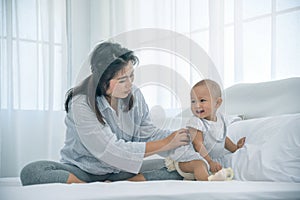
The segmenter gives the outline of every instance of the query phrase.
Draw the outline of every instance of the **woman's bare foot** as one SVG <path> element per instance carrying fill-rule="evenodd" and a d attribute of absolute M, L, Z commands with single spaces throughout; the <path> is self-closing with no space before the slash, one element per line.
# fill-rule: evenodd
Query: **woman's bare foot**
<path fill-rule="evenodd" d="M 67 181 L 68 184 L 75 183 L 87 183 L 77 178 L 74 174 L 70 173 L 70 174 Z"/>
<path fill-rule="evenodd" d="M 139 174 L 133 177 L 128 179 L 128 181 L 146 181 L 146 180 L 142 174 Z"/>

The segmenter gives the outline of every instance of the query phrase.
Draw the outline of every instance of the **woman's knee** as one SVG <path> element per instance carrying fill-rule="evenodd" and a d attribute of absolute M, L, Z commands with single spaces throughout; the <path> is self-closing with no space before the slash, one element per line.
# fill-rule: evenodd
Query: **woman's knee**
<path fill-rule="evenodd" d="M 29 185 L 36 184 L 37 180 L 38 173 L 41 169 L 41 165 L 42 161 L 38 161 L 30 163 L 23 167 L 23 168 L 20 173 L 20 178 L 23 185 Z"/>
<path fill-rule="evenodd" d="M 53 177 L 47 177 L 49 173 L 48 172 L 56 169 L 56 167 L 55 166 L 59 164 L 52 161 L 38 161 L 27 164 L 20 172 L 20 178 L 23 186 L 36 184 L 49 183 L 55 181 L 51 179 L 55 178 Z"/>

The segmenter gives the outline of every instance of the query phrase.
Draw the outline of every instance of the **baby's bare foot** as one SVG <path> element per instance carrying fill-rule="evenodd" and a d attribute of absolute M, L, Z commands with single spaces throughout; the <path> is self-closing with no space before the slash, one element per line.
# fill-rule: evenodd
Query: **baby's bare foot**
<path fill-rule="evenodd" d="M 230 168 L 224 168 L 222 169 L 213 175 L 210 175 L 208 178 L 209 181 L 221 181 L 232 180 L 233 176 L 233 170 Z"/>

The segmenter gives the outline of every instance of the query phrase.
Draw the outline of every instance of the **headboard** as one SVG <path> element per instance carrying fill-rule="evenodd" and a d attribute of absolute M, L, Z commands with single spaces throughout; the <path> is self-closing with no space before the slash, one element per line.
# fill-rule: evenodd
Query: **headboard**
<path fill-rule="evenodd" d="M 247 119 L 272 116 L 285 114 L 300 113 L 300 76 L 291 78 L 267 82 L 256 83 L 246 84 L 237 84 L 228 88 L 224 90 L 224 99 L 223 104 L 225 113 L 229 115 L 243 115 L 245 119 Z"/>

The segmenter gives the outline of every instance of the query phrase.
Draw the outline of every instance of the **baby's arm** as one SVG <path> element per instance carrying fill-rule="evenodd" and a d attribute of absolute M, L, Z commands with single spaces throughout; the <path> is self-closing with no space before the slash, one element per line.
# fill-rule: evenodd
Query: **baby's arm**
<path fill-rule="evenodd" d="M 222 167 L 219 163 L 212 160 L 209 155 L 206 149 L 206 148 L 203 143 L 203 134 L 202 132 L 198 130 L 193 128 L 189 128 L 189 133 L 191 134 L 192 138 L 192 142 L 195 149 L 208 163 L 210 166 L 210 171 L 212 172 L 216 172 L 222 169 Z"/>
<path fill-rule="evenodd" d="M 233 153 L 240 148 L 242 148 L 244 145 L 246 137 L 241 138 L 238 142 L 239 143 L 235 144 L 229 139 L 231 138 L 226 137 L 225 144 L 225 148 L 231 152 Z"/>

